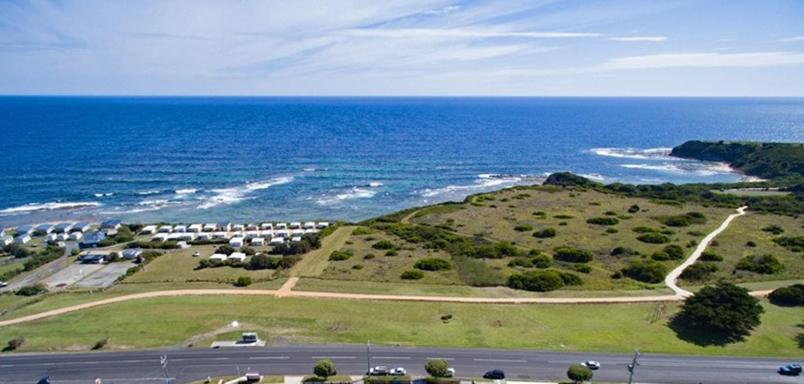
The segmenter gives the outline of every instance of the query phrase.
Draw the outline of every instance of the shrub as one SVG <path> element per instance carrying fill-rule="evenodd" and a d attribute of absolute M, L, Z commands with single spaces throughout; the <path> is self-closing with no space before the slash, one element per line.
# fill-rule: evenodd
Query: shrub
<path fill-rule="evenodd" d="M 372 248 L 380 250 L 387 250 L 394 249 L 396 248 L 392 242 L 388 240 L 381 240 L 372 245 Z"/>
<path fill-rule="evenodd" d="M 796 236 L 792 237 L 780 237 L 773 239 L 775 243 L 793 252 L 800 252 L 804 251 L 804 236 Z"/>
<path fill-rule="evenodd" d="M 286 255 L 281 258 L 280 263 L 280 268 L 284 269 L 288 269 L 294 266 L 301 258 L 300 256 L 296 255 Z"/>
<path fill-rule="evenodd" d="M 552 259 L 547 255 L 538 254 L 538 255 L 533 256 L 530 260 L 533 266 L 537 268 L 541 268 L 542 269 L 550 267 L 552 264 Z"/>
<path fill-rule="evenodd" d="M 747 256 L 740 259 L 736 265 L 736 269 L 749 271 L 762 274 L 774 274 L 784 270 L 784 266 L 775 256 L 766 254 L 761 256 Z"/>
<path fill-rule="evenodd" d="M 628 209 L 628 212 L 634 214 L 632 213 L 636 213 L 640 211 L 640 207 L 638 205 L 634 204 L 635 205 L 631 205 Z"/>
<path fill-rule="evenodd" d="M 585 221 L 588 222 L 586 223 L 597 225 L 602 225 L 607 226 L 616 225 L 620 222 L 619 221 L 616 217 L 594 217 L 596 218 L 591 218 Z"/>
<path fill-rule="evenodd" d="M 537 238 L 550 238 L 555 237 L 557 232 L 554 228 L 546 228 L 539 231 L 533 232 L 533 236 Z"/>
<path fill-rule="evenodd" d="M 686 280 L 693 281 L 700 281 L 706 279 L 718 270 L 717 265 L 710 263 L 694 263 L 685 269 L 680 276 L 682 278 Z"/>
<path fill-rule="evenodd" d="M 236 250 L 232 247 L 227 244 L 228 245 L 222 245 L 217 248 L 216 249 L 214 253 L 223 254 L 228 256 L 235 252 Z"/>
<path fill-rule="evenodd" d="M 418 280 L 424 277 L 424 273 L 419 270 L 408 270 L 403 272 L 400 276 L 401 279 L 406 280 Z"/>
<path fill-rule="evenodd" d="M 804 284 L 795 284 L 790 286 L 777 288 L 768 295 L 771 303 L 782 306 L 804 306 Z"/>
<path fill-rule="evenodd" d="M 581 285 L 583 284 L 583 280 L 579 276 L 572 273 L 564 272 L 559 272 L 561 278 L 564 285 L 571 286 L 576 286 Z M 580 267 L 588 267 L 584 265 Z"/>
<path fill-rule="evenodd" d="M 520 267 L 529 268 L 534 266 L 533 263 L 530 258 L 524 257 L 516 257 L 511 260 L 508 264 L 509 267 Z"/>
<path fill-rule="evenodd" d="M 750 295 L 747 289 L 735 285 L 727 282 L 722 281 L 713 286 L 708 286 L 703 288 L 693 296 L 686 299 L 677 317 L 676 321 L 699 332 L 708 332 L 716 334 L 727 340 L 739 340 L 749 334 L 751 330 L 760 324 L 760 316 L 764 311 L 758 300 Z"/>
<path fill-rule="evenodd" d="M 637 226 L 631 230 L 637 233 L 658 233 L 659 229 L 651 227 L 643 226 Z"/>
<path fill-rule="evenodd" d="M 591 369 L 581 364 L 576 363 L 569 366 L 567 372 L 567 377 L 575 383 L 580 383 L 591 380 L 593 376 L 593 373 Z"/>
<path fill-rule="evenodd" d="M 607 228 L 605 232 L 609 234 L 614 234 L 619 232 L 620 231 L 615 228 Z"/>
<path fill-rule="evenodd" d="M 327 377 L 336 375 L 337 373 L 334 363 L 328 359 L 320 360 L 315 364 L 313 369 L 313 373 L 318 377 L 326 379 Z"/>
<path fill-rule="evenodd" d="M 556 271 L 550 270 L 546 271 L 530 271 L 512 274 L 508 279 L 507 286 L 513 289 L 515 289 L 542 292 L 546 292 L 556 290 L 562 288 L 564 284 L 561 274 Z"/>
<path fill-rule="evenodd" d="M 355 228 L 352 232 L 352 235 L 355 236 L 368 235 L 374 232 L 370 228 L 360 226 L 362 227 Z"/>
<path fill-rule="evenodd" d="M 560 261 L 576 263 L 583 263 L 591 261 L 594 258 L 591 252 L 587 250 L 583 250 L 567 246 L 555 248 L 554 258 Z"/>
<path fill-rule="evenodd" d="M 432 271 L 447 270 L 451 269 L 451 264 L 447 260 L 436 258 L 426 258 L 418 260 L 414 265 L 414 268 L 421 270 Z"/>
<path fill-rule="evenodd" d="M 252 281 L 251 277 L 245 276 L 240 276 L 234 281 L 233 285 L 237 287 L 244 287 L 248 286 L 252 284 Z"/>
<path fill-rule="evenodd" d="M 576 265 L 572 265 L 572 269 L 578 272 L 587 274 L 591 273 L 592 269 L 589 265 L 583 264 L 574 264 Z"/>
<path fill-rule="evenodd" d="M 107 345 L 111 338 L 107 337 L 106 338 L 99 340 L 93 345 L 92 350 L 98 350 L 102 349 Z"/>
<path fill-rule="evenodd" d="M 355 264 L 357 265 L 353 265 L 352 269 L 357 270 L 361 270 L 365 267 L 361 264 Z"/>
<path fill-rule="evenodd" d="M 658 244 L 669 243 L 672 239 L 666 235 L 658 233 L 644 233 L 638 236 L 637 235 L 637 240 L 647 243 L 654 244 Z"/>
<path fill-rule="evenodd" d="M 21 338 L 16 338 L 12 339 L 7 342 L 7 346 L 4 349 L 4 351 L 12 351 L 16 350 L 21 347 L 24 343 L 26 339 L 19 337 Z"/>
<path fill-rule="evenodd" d="M 398 255 L 398 251 L 395 249 L 390 249 L 392 250 L 388 250 L 385 254 L 385 256 L 391 257 L 396 256 Z"/>
<path fill-rule="evenodd" d="M 668 226 L 675 227 L 684 227 L 688 226 L 692 224 L 702 224 L 706 222 L 706 217 L 702 213 L 696 212 L 690 212 L 680 215 L 675 215 L 658 217 L 657 220 L 663 224 Z"/>
<path fill-rule="evenodd" d="M 676 244 L 666 246 L 661 250 L 656 252 L 650 257 L 654 260 L 660 261 L 673 260 L 678 260 L 684 258 L 684 249 Z"/>
<path fill-rule="evenodd" d="M 35 296 L 47 292 L 47 289 L 41 284 L 32 285 L 24 286 L 18 289 L 15 294 L 19 296 Z"/>
<path fill-rule="evenodd" d="M 610 253 L 611 256 L 631 256 L 639 253 L 630 248 L 626 247 L 618 246 L 613 249 Z"/>
<path fill-rule="evenodd" d="M 663 264 L 653 261 L 633 260 L 624 268 L 621 271 L 623 275 L 638 281 L 655 284 L 661 282 L 664 278 L 667 272 L 666 268 Z"/>
<path fill-rule="evenodd" d="M 354 255 L 352 251 L 348 250 L 345 251 L 337 250 L 331 253 L 329 257 L 330 262 L 331 261 L 341 261 L 346 260 L 350 258 Z"/>
<path fill-rule="evenodd" d="M 515 231 L 521 232 L 525 232 L 533 230 L 533 226 L 529 224 L 519 224 L 521 225 L 516 225 L 514 228 Z"/>
<path fill-rule="evenodd" d="M 448 377 L 448 370 L 449 366 L 446 360 L 438 359 L 434 359 L 428 361 L 425 366 L 425 369 L 427 373 L 434 377 Z"/>
<path fill-rule="evenodd" d="M 757 244 L 754 241 L 750 241 L 750 240 L 746 242 L 746 246 L 749 247 L 756 247 Z"/>
<path fill-rule="evenodd" d="M 264 254 L 259 254 L 252 256 L 248 263 L 247 269 L 254 270 L 275 269 L 279 268 L 281 257 L 275 256 L 271 256 Z"/>
<path fill-rule="evenodd" d="M 699 260 L 704 261 L 718 262 L 724 260 L 723 257 L 709 250 L 703 251 L 700 257 Z"/>
<path fill-rule="evenodd" d="M 375 258 L 376 257 L 373 253 L 369 253 L 363 256 L 364 261 L 365 260 L 370 260 Z"/>
<path fill-rule="evenodd" d="M 762 232 L 763 231 L 770 233 L 774 235 L 779 235 L 783 233 L 784 233 L 784 229 L 781 226 L 773 224 L 762 228 Z"/>
<path fill-rule="evenodd" d="M 241 252 L 248 256 L 253 256 L 256 254 L 256 250 L 253 249 L 253 248 L 246 246 L 245 246 L 241 248 Z"/>

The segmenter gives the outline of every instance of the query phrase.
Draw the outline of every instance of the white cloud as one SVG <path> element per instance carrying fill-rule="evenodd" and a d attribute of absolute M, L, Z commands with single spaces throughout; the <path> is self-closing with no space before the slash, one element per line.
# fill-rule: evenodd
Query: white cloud
<path fill-rule="evenodd" d="M 794 37 L 790 37 L 779 39 L 780 42 L 800 42 L 804 41 L 804 36 L 792 36 Z"/>
<path fill-rule="evenodd" d="M 401 29 L 354 29 L 343 31 L 342 34 L 361 37 L 394 38 L 476 38 L 480 39 L 485 38 L 580 38 L 599 37 L 603 34 L 597 33 L 569 32 L 554 31 L 532 32 L 519 32 L 492 30 L 456 28 L 445 29 L 431 28 L 403 28 Z"/>
<path fill-rule="evenodd" d="M 703 68 L 726 67 L 762 67 L 804 64 L 804 54 L 787 52 L 752 52 L 748 53 L 692 53 L 660 54 L 612 58 L 596 68 L 604 70 L 671 68 L 692 67 Z"/>
<path fill-rule="evenodd" d="M 611 37 L 607 40 L 622 42 L 663 42 L 669 39 L 665 36 L 629 36 L 625 37 Z"/>

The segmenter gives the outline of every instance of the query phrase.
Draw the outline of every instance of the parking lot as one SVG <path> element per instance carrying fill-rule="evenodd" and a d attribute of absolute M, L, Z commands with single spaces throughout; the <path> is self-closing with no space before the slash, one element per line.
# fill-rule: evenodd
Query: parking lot
<path fill-rule="evenodd" d="M 117 278 L 126 272 L 126 270 L 134 265 L 132 262 L 118 262 L 120 263 L 102 264 L 83 264 L 77 263 L 66 267 L 41 281 L 48 289 L 55 290 L 62 289 L 73 286 L 83 288 L 104 288 L 112 285 Z"/>
<path fill-rule="evenodd" d="M 119 276 L 123 275 L 127 270 L 135 265 L 133 262 L 118 262 L 104 265 L 99 269 L 77 282 L 74 286 L 82 288 L 105 288 L 111 286 Z"/>

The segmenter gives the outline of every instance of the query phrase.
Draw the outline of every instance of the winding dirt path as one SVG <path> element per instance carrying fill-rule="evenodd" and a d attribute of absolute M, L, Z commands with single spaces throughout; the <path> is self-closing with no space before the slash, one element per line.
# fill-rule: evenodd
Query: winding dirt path
<path fill-rule="evenodd" d="M 554 298 L 541 297 L 525 298 L 490 298 L 476 297 L 397 295 L 303 291 L 292 290 L 300 278 L 295 276 L 291 277 L 277 290 L 239 289 L 198 289 L 155 291 L 120 296 L 56 309 L 12 319 L 0 321 L 0 327 L 20 324 L 96 307 L 133 300 L 166 297 L 220 295 L 289 297 L 337 299 L 428 302 L 441 302 L 487 304 L 606 304 L 629 303 L 668 302 L 683 300 L 692 293 L 677 286 L 676 281 L 684 269 L 695 262 L 713 239 L 724 230 L 737 217 L 744 215 L 746 207 L 740 207 L 736 213 L 731 215 L 716 229 L 705 237 L 692 254 L 682 264 L 667 275 L 665 282 L 675 293 L 674 295 L 609 297 L 588 297 L 574 298 L 570 297 Z M 767 296 L 771 290 L 751 291 L 752 296 Z"/>

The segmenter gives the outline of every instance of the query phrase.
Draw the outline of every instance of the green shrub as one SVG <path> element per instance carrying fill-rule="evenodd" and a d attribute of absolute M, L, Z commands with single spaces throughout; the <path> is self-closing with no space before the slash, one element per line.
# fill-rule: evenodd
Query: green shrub
<path fill-rule="evenodd" d="M 361 264 L 355 264 L 357 265 L 353 265 L 352 269 L 357 270 L 361 270 L 365 267 Z"/>
<path fill-rule="evenodd" d="M 640 211 L 640 207 L 638 205 L 634 204 L 635 205 L 631 205 L 628 209 L 628 212 L 634 214 L 632 213 L 636 213 Z"/>
<path fill-rule="evenodd" d="M 757 246 L 756 242 L 750 240 L 746 242 L 746 246 L 749 247 L 755 247 Z"/>
<path fill-rule="evenodd" d="M 516 225 L 514 228 L 515 231 L 521 232 L 525 232 L 533 230 L 533 226 L 529 224 L 519 224 L 521 225 Z"/>
<path fill-rule="evenodd" d="M 781 226 L 773 224 L 762 228 L 762 232 L 763 231 L 770 233 L 774 235 L 779 235 L 783 233 L 784 233 L 784 229 Z"/>
<path fill-rule="evenodd" d="M 434 359 L 428 361 L 425 366 L 425 369 L 427 373 L 434 377 L 440 378 L 441 377 L 448 377 L 448 370 L 449 366 L 446 360 L 440 359 Z"/>
<path fill-rule="evenodd" d="M 708 286 L 701 289 L 694 295 L 685 299 L 684 303 L 674 322 L 696 331 L 715 335 L 727 342 L 741 340 L 750 333 L 750 331 L 760 324 L 760 316 L 764 311 L 758 300 L 750 295 L 748 290 L 730 283 L 721 281 L 714 286 Z"/>
<path fill-rule="evenodd" d="M 665 246 L 662 250 L 654 252 L 654 254 L 650 257 L 654 260 L 659 261 L 675 260 L 679 260 L 684 258 L 684 249 L 677 245 L 674 244 Z"/>
<path fill-rule="evenodd" d="M 584 273 L 586 274 L 591 273 L 592 269 L 589 265 L 583 264 L 575 264 L 577 265 L 572 265 L 572 269 L 578 272 Z"/>
<path fill-rule="evenodd" d="M 496 270 L 484 262 L 476 259 L 462 256 L 452 258 L 455 264 L 455 268 L 459 276 L 464 283 L 471 286 L 479 287 L 498 286 L 504 284 L 505 280 L 498 270 Z"/>
<path fill-rule="evenodd" d="M 655 284 L 662 281 L 667 273 L 667 269 L 663 264 L 653 261 L 633 260 L 624 268 L 621 271 L 623 275 L 638 281 Z"/>
<path fill-rule="evenodd" d="M 244 287 L 248 286 L 252 284 L 252 280 L 251 277 L 247 276 L 240 276 L 234 281 L 233 285 L 237 287 Z"/>
<path fill-rule="evenodd" d="M 336 375 L 337 373 L 334 363 L 328 359 L 320 360 L 315 364 L 313 369 L 313 373 L 318 377 L 326 379 L 328 377 Z"/>
<path fill-rule="evenodd" d="M 658 221 L 665 225 L 673 227 L 684 227 L 688 226 L 692 224 L 702 224 L 706 222 L 706 217 L 702 213 L 696 212 L 690 212 L 680 215 L 662 216 L 657 218 Z"/>
<path fill-rule="evenodd" d="M 561 247 L 557 247 L 554 251 L 554 259 L 561 261 L 567 262 L 578 263 L 584 263 L 592 261 L 593 257 L 592 253 L 587 250 L 583 250 L 567 246 L 563 246 Z"/>
<path fill-rule="evenodd" d="M 699 260 L 704 261 L 717 262 L 722 261 L 725 259 L 723 257 L 717 254 L 710 250 L 703 251 L 700 257 Z"/>
<path fill-rule="evenodd" d="M 780 237 L 773 239 L 775 243 L 793 252 L 800 252 L 804 251 L 804 236 L 796 236 L 792 237 Z"/>
<path fill-rule="evenodd" d="M 620 231 L 615 228 L 607 228 L 605 232 L 609 234 L 614 234 L 619 232 Z"/>
<path fill-rule="evenodd" d="M 587 224 L 600 225 L 609 226 L 613 225 L 617 225 L 620 221 L 615 217 L 594 217 L 596 218 L 591 218 L 586 220 Z"/>
<path fill-rule="evenodd" d="M 421 270 L 431 271 L 448 270 L 452 268 L 451 264 L 446 260 L 438 258 L 426 258 L 418 260 L 414 265 L 414 268 Z"/>
<path fill-rule="evenodd" d="M 353 256 L 354 255 L 352 251 L 350 250 L 346 250 L 344 251 L 340 250 L 336 250 L 331 253 L 329 257 L 330 262 L 331 261 L 342 261 L 347 260 Z"/>
<path fill-rule="evenodd" d="M 7 346 L 2 350 L 4 351 L 12 351 L 16 350 L 21 347 L 24 343 L 26 339 L 19 337 L 21 338 L 16 338 L 12 339 L 7 342 Z"/>
<path fill-rule="evenodd" d="M 508 266 L 511 267 L 520 267 L 529 268 L 534 266 L 530 258 L 526 257 L 517 257 L 508 262 Z"/>
<path fill-rule="evenodd" d="M 215 253 L 219 254 L 230 255 L 236 251 L 235 248 L 232 247 L 227 244 L 226 245 L 222 245 L 216 248 L 214 252 Z"/>
<path fill-rule="evenodd" d="M 24 286 L 18 289 L 15 294 L 19 296 L 35 296 L 47 292 L 47 289 L 41 284 L 32 285 Z"/>
<path fill-rule="evenodd" d="M 582 285 L 583 281 L 579 276 L 572 273 L 564 272 L 559 272 L 559 274 L 561 278 L 564 285 L 571 286 L 575 286 Z"/>
<path fill-rule="evenodd" d="M 644 226 L 637 226 L 631 230 L 637 233 L 658 233 L 660 230 L 656 228 Z"/>
<path fill-rule="evenodd" d="M 528 271 L 519 273 L 515 273 L 509 276 L 507 286 L 514 289 L 542 292 L 546 292 L 556 290 L 562 288 L 564 284 L 561 274 L 556 271 L 550 270 L 545 271 Z"/>
<path fill-rule="evenodd" d="M 771 303 L 782 306 L 804 306 L 804 284 L 795 284 L 790 286 L 777 288 L 768 295 Z"/>
<path fill-rule="evenodd" d="M 280 268 L 284 269 L 288 269 L 292 267 L 300 260 L 301 260 L 301 256 L 295 255 L 286 255 L 281 258 L 280 263 Z"/>
<path fill-rule="evenodd" d="M 658 233 L 644 233 L 638 236 L 637 235 L 637 240 L 647 243 L 654 244 L 658 244 L 669 243 L 672 239 L 666 235 Z"/>
<path fill-rule="evenodd" d="M 424 276 L 423 272 L 419 270 L 408 270 L 403 272 L 400 276 L 401 279 L 406 280 L 418 280 L 423 278 Z"/>
<path fill-rule="evenodd" d="M 373 253 L 369 253 L 363 256 L 364 261 L 365 260 L 370 260 L 375 258 L 376 257 Z"/>
<path fill-rule="evenodd" d="M 592 379 L 593 373 L 591 369 L 581 364 L 576 363 L 569 366 L 567 373 L 567 377 L 575 383 L 580 383 L 588 381 Z"/>
<path fill-rule="evenodd" d="M 110 339 L 111 338 L 107 337 L 106 338 L 99 340 L 93 345 L 92 350 L 98 350 L 102 349 L 109 343 Z"/>
<path fill-rule="evenodd" d="M 552 264 L 552 259 L 547 255 L 537 254 L 539 255 L 532 256 L 530 260 L 532 264 L 534 267 L 542 269 L 550 267 Z"/>
<path fill-rule="evenodd" d="M 698 281 L 705 280 L 718 270 L 717 265 L 710 263 L 694 263 L 685 269 L 682 273 L 680 277 L 686 280 L 691 281 Z"/>
<path fill-rule="evenodd" d="M 252 256 L 248 263 L 247 269 L 252 270 L 277 269 L 280 265 L 281 257 L 277 256 L 271 256 L 264 254 L 258 254 L 253 256 Z"/>
<path fill-rule="evenodd" d="M 784 270 L 784 265 L 773 255 L 766 254 L 761 256 L 747 256 L 740 259 L 736 265 L 736 269 L 749 271 L 762 274 L 775 274 Z"/>
<path fill-rule="evenodd" d="M 617 246 L 610 253 L 611 256 L 630 256 L 638 254 L 636 251 L 628 247 Z"/>
<path fill-rule="evenodd" d="M 543 230 L 537 231 L 533 233 L 533 237 L 540 238 L 550 238 L 555 237 L 557 232 L 554 228 L 544 228 Z"/>
<path fill-rule="evenodd" d="M 373 230 L 367 227 L 361 227 L 363 226 L 355 228 L 352 232 L 352 235 L 355 236 L 368 235 L 373 233 Z"/>
<path fill-rule="evenodd" d="M 396 248 L 394 244 L 391 241 L 387 240 L 381 240 L 372 245 L 372 248 L 380 250 L 387 250 L 394 249 Z"/>
<path fill-rule="evenodd" d="M 398 255 L 398 251 L 394 249 L 392 249 L 385 252 L 385 256 L 391 257 L 396 256 Z"/>

